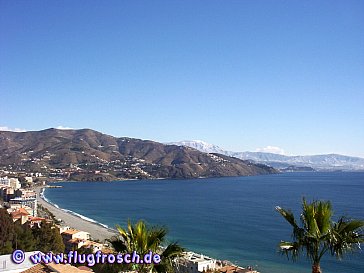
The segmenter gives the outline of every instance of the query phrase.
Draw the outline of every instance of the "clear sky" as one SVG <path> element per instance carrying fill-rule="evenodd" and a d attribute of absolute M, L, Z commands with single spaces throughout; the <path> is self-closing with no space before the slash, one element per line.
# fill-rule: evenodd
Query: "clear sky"
<path fill-rule="evenodd" d="M 195 139 L 200 139 L 234 151 L 253 151 L 269 146 L 279 147 L 289 154 L 309 154 L 338 153 L 364 157 L 364 1 L 282 1 L 278 0 L 264 1 L 246 0 L 190 1 L 11 1 L 0 0 L 0 127 L 38 130 L 53 127 L 90 128 L 116 136 L 127 136 L 164 142 Z"/>

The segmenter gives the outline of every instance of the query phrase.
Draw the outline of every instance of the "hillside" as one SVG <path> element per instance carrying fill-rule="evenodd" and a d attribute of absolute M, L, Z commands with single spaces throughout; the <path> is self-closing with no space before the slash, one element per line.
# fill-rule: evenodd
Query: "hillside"
<path fill-rule="evenodd" d="M 74 180 L 103 180 L 126 179 L 134 178 L 139 179 L 162 178 L 187 178 L 254 175 L 276 173 L 276 170 L 261 164 L 253 164 L 247 161 L 215 153 L 211 154 L 205 153 L 189 147 L 173 145 L 167 145 L 153 141 L 127 138 L 116 138 L 90 129 L 70 130 L 47 129 L 47 130 L 27 132 L 0 132 L 0 167 L 8 170 L 30 172 L 40 172 L 50 177 Z"/>

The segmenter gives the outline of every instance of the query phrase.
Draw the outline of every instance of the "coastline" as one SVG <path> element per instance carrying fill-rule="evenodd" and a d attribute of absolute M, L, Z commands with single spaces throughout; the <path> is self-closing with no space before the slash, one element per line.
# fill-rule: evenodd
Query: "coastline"
<path fill-rule="evenodd" d="M 44 195 L 43 191 L 48 187 L 44 186 L 38 186 L 33 189 L 36 193 L 38 203 L 50 211 L 54 215 L 56 219 L 61 219 L 63 224 L 63 225 L 90 233 L 91 239 L 101 240 L 99 241 L 103 242 L 108 239 L 117 234 L 117 230 L 106 227 L 101 224 L 102 223 L 92 222 L 95 220 L 88 218 L 91 220 L 86 220 L 87 217 L 83 217 L 76 215 L 76 213 L 60 207 L 58 205 L 54 204 L 47 199 Z M 187 252 L 202 256 L 209 257 L 208 256 L 189 250 Z M 231 266 L 240 267 L 234 264 L 229 261 L 225 261 Z M 213 259 L 217 260 L 221 262 L 222 261 L 218 259 L 214 258 Z"/>
<path fill-rule="evenodd" d="M 61 219 L 64 225 L 80 230 L 85 231 L 90 233 L 92 239 L 100 240 L 102 242 L 106 239 L 108 239 L 117 234 L 117 231 L 110 228 L 107 228 L 98 223 L 89 221 L 74 214 L 65 210 L 55 206 L 51 203 L 42 197 L 41 192 L 44 187 L 37 187 L 33 189 L 36 191 L 38 204 L 40 204 L 44 207 L 48 209 L 57 219 Z"/>
<path fill-rule="evenodd" d="M 99 240 L 104 243 L 106 239 L 109 239 L 114 236 L 118 233 L 116 229 L 113 229 L 103 226 L 103 224 L 96 222 L 95 223 L 93 219 L 87 220 L 87 217 L 80 215 L 72 211 L 58 207 L 58 205 L 51 202 L 43 195 L 43 191 L 45 190 L 46 186 L 39 186 L 34 188 L 34 191 L 36 191 L 38 204 L 40 204 L 47 209 L 54 215 L 56 219 L 61 219 L 63 224 L 63 225 L 90 233 L 92 240 Z M 186 250 L 186 252 L 201 258 L 205 257 L 211 259 L 215 260 L 222 264 L 224 262 L 226 267 L 238 269 L 239 268 L 240 272 L 255 273 L 260 273 L 253 269 L 250 270 L 246 268 L 240 266 L 227 260 L 223 260 L 212 258 L 201 253 L 198 253 L 190 250 Z"/>

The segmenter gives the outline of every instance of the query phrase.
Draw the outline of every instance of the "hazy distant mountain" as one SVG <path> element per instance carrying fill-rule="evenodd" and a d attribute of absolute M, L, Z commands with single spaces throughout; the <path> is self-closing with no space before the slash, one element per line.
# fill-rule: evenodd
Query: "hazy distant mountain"
<path fill-rule="evenodd" d="M 40 172 L 56 176 L 60 173 L 70 175 L 70 179 L 79 180 L 91 180 L 95 179 L 110 180 L 118 178 L 185 178 L 252 175 L 276 173 L 276 169 L 260 164 L 254 164 L 250 162 L 216 153 L 208 154 L 189 147 L 163 144 L 157 142 L 124 137 L 118 138 L 88 129 L 76 130 L 67 130 L 47 129 L 47 130 L 28 132 L 12 132 L 0 131 L 0 165 L 3 169 L 30 172 Z M 97 173 L 98 176 L 92 175 Z"/>
<path fill-rule="evenodd" d="M 278 154 L 259 152 L 237 152 L 227 151 L 217 146 L 201 141 L 182 141 L 180 142 L 172 142 L 176 145 L 182 145 L 192 147 L 203 152 L 210 152 L 215 150 L 219 150 L 219 153 L 245 160 L 251 160 L 258 163 L 268 164 L 273 167 L 283 169 L 291 167 L 310 167 L 317 170 L 364 170 L 364 158 L 354 157 L 335 154 L 300 156 L 287 156 Z"/>
<path fill-rule="evenodd" d="M 210 144 L 206 142 L 199 140 L 194 140 L 190 141 L 186 140 L 185 141 L 175 142 L 166 143 L 167 145 L 171 145 L 184 146 L 190 147 L 206 153 L 218 153 L 227 155 L 226 151 L 223 150 L 223 149 L 216 145 Z"/>

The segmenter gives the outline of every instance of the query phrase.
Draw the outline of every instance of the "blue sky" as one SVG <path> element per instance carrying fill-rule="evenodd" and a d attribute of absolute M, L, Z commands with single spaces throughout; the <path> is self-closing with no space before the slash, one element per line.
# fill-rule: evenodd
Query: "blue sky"
<path fill-rule="evenodd" d="M 364 157 L 364 1 L 358 1 L 178 1 L 0 1 L 0 127 L 36 130 L 60 126 L 75 128 L 90 128 L 116 136 L 127 136 L 164 142 L 191 139 L 201 139 L 229 150 L 241 151 L 261 149 L 268 146 L 280 147 L 288 154 L 307 154 L 338 153 Z"/>

